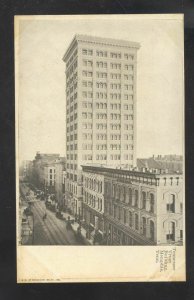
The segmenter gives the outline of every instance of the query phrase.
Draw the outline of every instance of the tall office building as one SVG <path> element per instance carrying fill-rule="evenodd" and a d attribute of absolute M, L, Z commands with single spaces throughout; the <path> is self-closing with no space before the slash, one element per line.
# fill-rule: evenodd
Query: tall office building
<path fill-rule="evenodd" d="M 66 196 L 67 202 L 71 204 L 71 208 L 73 212 L 82 215 L 81 206 L 83 190 L 82 185 L 81 165 L 91 164 L 100 164 L 124 168 L 128 168 L 136 164 L 136 83 L 137 61 L 137 51 L 140 47 L 139 43 L 114 39 L 95 37 L 84 35 L 76 35 L 70 44 L 63 58 L 66 65 L 66 143 L 67 169 L 67 191 Z"/>

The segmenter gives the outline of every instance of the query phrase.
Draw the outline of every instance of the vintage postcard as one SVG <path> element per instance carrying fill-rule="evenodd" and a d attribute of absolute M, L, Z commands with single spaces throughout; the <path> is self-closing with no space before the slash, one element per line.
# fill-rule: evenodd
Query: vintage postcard
<path fill-rule="evenodd" d="M 185 199 L 184 176 L 184 34 L 183 15 L 179 14 L 159 15 L 103 15 L 15 16 L 16 155 L 17 247 L 17 283 L 50 282 L 171 281 L 185 281 Z"/>

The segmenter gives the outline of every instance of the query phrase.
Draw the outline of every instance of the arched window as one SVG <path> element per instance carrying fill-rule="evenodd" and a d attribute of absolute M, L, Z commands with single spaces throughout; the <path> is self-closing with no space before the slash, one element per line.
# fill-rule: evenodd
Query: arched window
<path fill-rule="evenodd" d="M 94 190 L 96 190 L 96 180 L 94 178 Z"/>
<path fill-rule="evenodd" d="M 121 220 L 121 207 L 119 205 L 118 210 L 118 220 Z"/>
<path fill-rule="evenodd" d="M 112 203 L 110 201 L 109 206 L 109 215 L 112 215 Z"/>
<path fill-rule="evenodd" d="M 113 198 L 115 198 L 116 194 L 116 187 L 114 183 L 113 186 L 113 192 L 112 190 L 113 194 Z"/>
<path fill-rule="evenodd" d="M 147 236 L 146 235 L 146 218 L 144 217 L 142 217 L 142 231 L 143 235 Z"/>
<path fill-rule="evenodd" d="M 146 192 L 143 191 L 142 194 L 142 209 L 146 209 Z"/>
<path fill-rule="evenodd" d="M 135 214 L 135 229 L 138 230 L 139 230 L 139 218 L 138 214 Z"/>
<path fill-rule="evenodd" d="M 100 198 L 100 211 L 102 211 L 102 200 Z"/>
<path fill-rule="evenodd" d="M 175 222 L 172 222 L 172 221 L 168 223 L 168 230 L 167 237 L 167 241 L 175 241 Z"/>
<path fill-rule="evenodd" d="M 134 206 L 137 207 L 138 207 L 138 190 L 135 190 L 135 199 Z"/>
<path fill-rule="evenodd" d="M 125 225 L 126 223 L 126 210 L 124 208 L 123 213 L 123 221 Z"/>
<path fill-rule="evenodd" d="M 94 189 L 94 179 L 92 179 L 92 189 Z"/>
<path fill-rule="evenodd" d="M 86 202 L 88 205 L 88 193 L 86 193 Z"/>
<path fill-rule="evenodd" d="M 151 219 L 150 222 L 150 238 L 153 242 L 154 241 L 155 229 L 154 223 Z"/>
<path fill-rule="evenodd" d="M 129 211 L 129 226 L 132 227 L 132 221 L 133 223 L 132 217 L 132 213 L 133 212 Z"/>
<path fill-rule="evenodd" d="M 113 206 L 114 214 L 114 218 L 116 218 L 117 212 L 117 206 L 115 205 Z"/>
<path fill-rule="evenodd" d="M 175 211 L 175 195 L 174 194 L 170 194 L 167 202 L 167 212 L 172 213 L 176 212 Z"/>
<path fill-rule="evenodd" d="M 132 189 L 130 187 L 129 192 L 129 204 L 131 207 L 132 203 Z"/>
<path fill-rule="evenodd" d="M 116 200 L 119 200 L 120 198 L 120 189 L 119 185 L 116 185 Z"/>
<path fill-rule="evenodd" d="M 150 212 L 153 213 L 154 213 L 155 207 L 155 203 L 154 194 L 151 193 L 150 196 Z"/>
<path fill-rule="evenodd" d="M 123 201 L 126 202 L 126 189 L 124 185 L 123 190 Z"/>
<path fill-rule="evenodd" d="M 102 182 L 100 182 L 100 193 L 102 193 Z"/>

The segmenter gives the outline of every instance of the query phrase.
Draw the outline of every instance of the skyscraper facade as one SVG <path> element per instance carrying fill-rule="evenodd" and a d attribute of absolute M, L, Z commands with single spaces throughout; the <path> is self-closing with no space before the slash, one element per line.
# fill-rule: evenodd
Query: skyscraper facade
<path fill-rule="evenodd" d="M 124 168 L 129 168 L 136 164 L 136 84 L 137 62 L 137 51 L 140 47 L 139 43 L 126 41 L 81 35 L 76 35 L 70 44 L 63 58 L 66 65 L 66 145 L 67 167 L 67 188 L 66 195 L 67 199 L 72 205 L 71 209 L 74 214 L 82 215 L 82 196 L 83 192 L 81 166 L 89 164 L 103 165 L 107 165 Z"/>

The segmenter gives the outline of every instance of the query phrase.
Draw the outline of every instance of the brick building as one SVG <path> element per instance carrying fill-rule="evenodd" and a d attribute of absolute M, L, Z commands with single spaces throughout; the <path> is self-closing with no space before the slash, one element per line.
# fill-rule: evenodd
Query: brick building
<path fill-rule="evenodd" d="M 171 174 L 161 173 L 157 170 L 147 170 L 146 172 L 130 170 L 125 170 L 112 168 L 91 166 L 83 166 L 83 178 L 84 182 L 83 203 L 84 217 L 87 223 L 107 235 L 107 243 L 115 245 L 146 245 L 175 244 L 182 243 L 183 235 L 183 198 L 182 175 L 177 173 Z M 99 206 L 99 199 L 102 203 Z M 100 191 L 98 183 L 100 181 Z"/>

